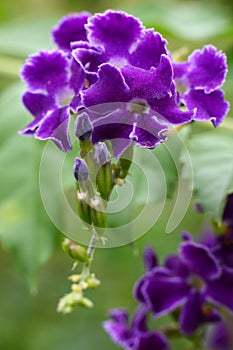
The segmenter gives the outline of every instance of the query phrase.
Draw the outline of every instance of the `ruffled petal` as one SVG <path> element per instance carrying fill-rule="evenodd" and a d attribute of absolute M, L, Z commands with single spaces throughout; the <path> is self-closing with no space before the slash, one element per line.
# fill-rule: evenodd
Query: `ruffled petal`
<path fill-rule="evenodd" d="M 212 121 L 212 122 L 216 128 L 221 123 L 228 112 L 229 108 L 229 103 L 224 100 L 224 95 L 223 91 L 219 90 L 214 91 L 206 95 L 203 90 L 190 90 L 189 93 L 182 96 L 182 100 L 188 109 L 196 109 L 196 113 L 194 119 L 200 121 Z"/>
<path fill-rule="evenodd" d="M 66 152 L 71 150 L 71 145 L 69 136 L 68 132 L 70 115 L 69 112 L 69 108 L 63 107 L 64 108 L 59 108 L 49 113 L 45 116 L 38 129 L 35 137 L 42 140 L 52 139 L 55 143 L 62 151 Z"/>
<path fill-rule="evenodd" d="M 76 94 L 79 94 L 81 87 L 82 89 L 85 83 L 85 73 L 83 68 L 80 63 L 72 59 L 71 64 L 71 75 L 69 84 Z"/>
<path fill-rule="evenodd" d="M 210 45 L 204 47 L 202 51 L 200 50 L 195 50 L 191 56 L 189 57 L 190 67 L 188 74 L 188 78 L 189 82 L 191 88 L 200 89 L 204 89 L 205 93 L 209 93 L 221 87 L 225 80 L 227 71 L 226 56 L 222 52 L 217 50 L 214 46 Z"/>
<path fill-rule="evenodd" d="M 88 31 L 88 38 L 91 43 L 95 45 L 103 47 L 107 55 L 111 56 L 122 57 L 128 56 L 131 47 L 140 37 L 143 27 L 140 21 L 132 16 L 126 14 L 126 13 L 118 11 L 113 11 L 109 10 L 102 14 L 97 14 L 89 19 L 86 27 Z"/>
<path fill-rule="evenodd" d="M 155 33 L 153 29 L 149 29 L 144 31 L 144 35 L 137 45 L 135 49 L 131 54 L 128 59 L 130 64 L 136 67 L 142 68 L 143 69 L 148 70 L 152 67 L 156 67 L 160 64 L 161 55 L 167 53 L 166 47 L 167 41 L 163 39 L 159 33 Z"/>
<path fill-rule="evenodd" d="M 87 90 L 83 90 L 81 94 L 83 103 L 85 107 L 91 107 L 96 105 L 103 104 L 109 102 L 125 102 L 128 100 L 129 88 L 125 82 L 124 78 L 118 69 L 113 66 L 109 64 L 104 64 L 99 67 L 98 76 L 99 78 L 97 82 L 89 87 Z"/>
<path fill-rule="evenodd" d="M 33 91 L 40 90 L 38 91 L 48 92 L 49 94 L 53 94 L 67 85 L 68 81 L 68 75 L 69 61 L 65 55 L 65 54 L 60 51 L 42 51 L 37 54 L 31 55 L 26 61 L 22 68 L 21 72 L 21 76 L 23 80 L 27 83 L 29 89 Z"/>
<path fill-rule="evenodd" d="M 62 18 L 59 22 L 54 28 L 52 32 L 52 36 L 54 41 L 58 46 L 61 49 L 65 50 L 70 51 L 70 46 L 71 42 L 82 40 L 82 41 L 87 40 L 87 33 L 85 28 L 85 24 L 86 24 L 88 19 L 91 15 L 87 12 L 83 12 L 75 14 L 71 14 Z"/>
<path fill-rule="evenodd" d="M 100 65 L 108 61 L 105 54 L 104 53 L 100 48 L 95 47 L 87 42 L 85 43 L 82 42 L 72 43 L 73 48 L 72 50 L 72 54 L 75 60 L 76 60 L 82 64 L 86 72 L 97 72 Z"/>
<path fill-rule="evenodd" d="M 38 93 L 25 92 L 22 99 L 25 106 L 35 118 L 32 122 L 28 124 L 25 128 L 20 131 L 21 134 L 32 135 L 33 135 L 40 124 L 45 115 L 48 111 L 52 110 L 57 107 L 56 106 L 54 98 L 51 96 Z"/>
<path fill-rule="evenodd" d="M 150 100 L 149 103 L 152 109 L 157 112 L 158 115 L 160 115 L 162 120 L 168 124 L 174 124 L 172 125 L 188 123 L 193 120 L 194 114 L 194 110 L 190 109 L 186 111 L 181 110 L 177 102 L 177 98 L 174 86 L 172 83 L 172 94 L 171 96 L 167 96 L 161 99 L 157 99 L 155 98 Z"/>
<path fill-rule="evenodd" d="M 172 66 L 171 65 L 170 60 L 166 55 L 162 55 L 160 62 L 157 68 L 152 67 L 149 71 L 139 68 L 131 66 L 125 66 L 120 69 L 124 77 L 126 82 L 130 89 L 131 98 L 140 98 L 148 100 L 149 99 L 155 98 L 159 99 L 164 97 L 169 94 L 173 76 Z"/>

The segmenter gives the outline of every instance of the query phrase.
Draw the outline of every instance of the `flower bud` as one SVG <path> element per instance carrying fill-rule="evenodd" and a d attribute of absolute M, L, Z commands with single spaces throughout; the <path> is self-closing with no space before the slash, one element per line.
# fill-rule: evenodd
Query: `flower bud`
<path fill-rule="evenodd" d="M 89 171 L 87 165 L 85 161 L 79 158 L 75 158 L 73 169 L 74 176 L 77 182 L 83 182 L 87 180 L 88 179 Z"/>
<path fill-rule="evenodd" d="M 91 220 L 90 207 L 88 203 L 88 198 L 86 193 L 84 192 L 79 192 L 78 190 L 77 195 L 77 208 L 78 214 L 81 220 L 89 224 L 93 223 L 92 222 Z"/>
<path fill-rule="evenodd" d="M 108 149 L 105 143 L 103 142 L 99 142 L 96 147 L 95 156 L 96 164 L 101 167 L 102 166 L 108 162 L 110 162 L 110 154 Z"/>
<path fill-rule="evenodd" d="M 88 115 L 86 112 L 82 112 L 77 118 L 75 122 L 75 127 L 74 125 L 75 131 L 75 136 L 80 139 L 79 140 L 83 142 L 89 140 L 91 137 L 93 131 L 93 127 Z"/>
<path fill-rule="evenodd" d="M 104 206 L 104 204 L 101 198 L 96 197 L 91 200 L 91 203 L 90 210 L 92 222 L 95 227 L 96 231 L 100 234 L 104 233 L 103 232 L 103 229 L 106 228 L 107 222 L 106 214 L 106 210 Z"/>
<path fill-rule="evenodd" d="M 80 262 L 85 263 L 89 263 L 89 258 L 87 252 L 85 248 L 75 243 L 68 239 L 65 239 L 62 244 L 62 246 L 63 250 L 69 254 L 72 258 Z"/>
<path fill-rule="evenodd" d="M 101 142 L 97 144 L 95 155 L 95 160 L 97 168 L 96 183 L 97 188 L 101 196 L 104 200 L 108 200 L 112 189 L 112 169 L 110 161 L 110 154 L 105 143 Z"/>

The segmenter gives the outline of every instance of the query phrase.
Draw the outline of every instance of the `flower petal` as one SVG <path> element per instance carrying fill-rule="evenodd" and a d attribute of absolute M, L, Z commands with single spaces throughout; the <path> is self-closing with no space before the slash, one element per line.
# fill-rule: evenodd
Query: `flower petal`
<path fill-rule="evenodd" d="M 164 97 L 170 93 L 170 89 L 173 75 L 172 68 L 169 58 L 163 54 L 161 58 L 160 62 L 157 68 L 152 67 L 149 71 L 139 68 L 131 66 L 125 66 L 120 69 L 124 77 L 126 82 L 130 89 L 131 98 L 139 98 L 149 100 L 147 99 L 157 98 L 159 99 Z"/>
<path fill-rule="evenodd" d="M 190 90 L 189 92 L 181 97 L 182 100 L 185 104 L 188 109 L 196 109 L 195 120 L 202 121 L 207 121 L 211 120 L 216 128 L 223 120 L 227 113 L 229 109 L 229 103 L 224 100 L 224 95 L 223 91 L 219 90 L 214 91 L 206 95 L 203 90 Z"/>
<path fill-rule="evenodd" d="M 71 145 L 68 132 L 69 122 L 70 116 L 69 112 L 69 108 L 63 107 L 64 108 L 59 108 L 52 111 L 45 116 L 38 129 L 35 137 L 42 140 L 52 139 L 55 143 L 62 151 L 66 152 L 71 150 Z"/>
<path fill-rule="evenodd" d="M 56 108 L 55 101 L 53 97 L 48 95 L 37 93 L 26 92 L 23 96 L 22 100 L 25 106 L 35 118 L 32 122 L 28 124 L 25 128 L 20 131 L 21 134 L 33 135 L 47 112 Z"/>
<path fill-rule="evenodd" d="M 87 12 L 82 12 L 75 14 L 71 14 L 62 18 L 59 22 L 53 29 L 52 34 L 54 42 L 58 45 L 59 48 L 69 51 L 71 42 L 77 41 L 80 40 L 87 40 L 87 33 L 85 28 L 85 24 L 86 24 L 88 19 L 91 15 Z"/>
<path fill-rule="evenodd" d="M 102 14 L 97 14 L 89 19 L 88 23 L 86 27 L 88 31 L 88 38 L 91 43 L 103 47 L 107 55 L 121 57 L 128 56 L 130 47 L 139 39 L 142 31 L 143 27 L 140 21 L 132 16 L 126 14 L 126 13 L 118 11 L 113 11 L 109 10 Z"/>
<path fill-rule="evenodd" d="M 146 279 L 141 289 L 141 291 L 145 299 L 146 305 L 154 312 L 156 316 L 160 316 L 164 314 L 168 313 L 172 311 L 184 303 L 186 299 L 190 289 L 186 282 L 181 279 L 177 277 L 172 277 L 160 276 L 155 274 Z"/>
<path fill-rule="evenodd" d="M 198 243 L 188 241 L 180 244 L 180 254 L 181 258 L 188 267 L 191 274 L 199 276 L 205 280 L 209 280 L 217 278 L 221 274 L 221 270 L 218 261 L 207 247 Z"/>
<path fill-rule="evenodd" d="M 81 94 L 83 102 L 85 107 L 91 107 L 96 105 L 105 103 L 110 102 L 123 102 L 127 101 L 129 89 L 125 82 L 124 78 L 117 68 L 109 64 L 104 64 L 99 67 L 98 74 L 99 78 L 97 82 L 89 87 L 87 90 L 83 90 Z"/>
<path fill-rule="evenodd" d="M 181 329 L 183 334 L 187 336 L 193 334 L 197 330 L 199 326 L 205 323 L 213 322 L 217 322 L 221 320 L 220 316 L 215 310 L 210 307 L 206 306 L 205 310 L 205 296 L 198 292 L 194 292 L 188 297 L 187 301 L 184 305 L 181 313 L 180 322 Z"/>
<path fill-rule="evenodd" d="M 225 80 L 226 75 L 227 71 L 226 56 L 222 52 L 217 50 L 213 45 L 209 45 L 204 47 L 202 51 L 196 49 L 193 53 L 189 58 L 190 65 L 190 69 L 188 73 L 188 77 L 189 83 L 191 88 L 200 89 L 204 89 L 205 93 L 209 93 L 221 87 Z"/>
<path fill-rule="evenodd" d="M 166 338 L 162 333 L 156 332 L 145 332 L 141 333 L 137 333 L 133 349 L 138 350 L 168 350 L 171 348 L 170 347 Z"/>
<path fill-rule="evenodd" d="M 148 70 L 152 67 L 156 67 L 160 64 L 161 55 L 167 53 L 166 46 L 167 42 L 162 37 L 159 33 L 155 33 L 153 29 L 148 29 L 143 32 L 144 36 L 142 38 L 138 43 L 135 49 L 129 57 L 129 63 L 133 66 Z"/>
<path fill-rule="evenodd" d="M 39 90 L 40 91 L 46 91 L 50 94 L 54 94 L 54 93 L 62 88 L 67 85 L 68 79 L 68 72 L 69 62 L 64 53 L 60 51 L 42 51 L 38 53 L 30 56 L 29 56 L 22 68 L 21 72 L 21 76 L 23 80 L 27 83 L 29 89 L 33 91 Z"/>
<path fill-rule="evenodd" d="M 144 252 L 144 264 L 146 268 L 147 271 L 149 271 L 153 269 L 154 267 L 158 265 L 158 258 L 153 249 L 151 246 L 147 246 Z"/>
<path fill-rule="evenodd" d="M 231 269 L 226 269 L 228 268 L 224 269 L 220 277 L 217 279 L 210 281 L 209 281 L 207 290 L 206 294 L 214 301 L 219 304 L 222 305 L 226 306 L 230 311 L 233 311 L 233 296 L 232 298 L 233 292 L 233 270 Z"/>

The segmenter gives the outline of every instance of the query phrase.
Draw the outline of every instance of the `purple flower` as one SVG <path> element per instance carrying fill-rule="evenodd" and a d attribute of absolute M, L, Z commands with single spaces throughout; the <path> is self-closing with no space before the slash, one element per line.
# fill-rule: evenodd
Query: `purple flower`
<path fill-rule="evenodd" d="M 185 335 L 189 335 L 195 332 L 201 324 L 209 322 L 215 322 L 220 320 L 220 316 L 214 307 L 219 305 L 223 305 L 233 311 L 233 304 L 230 295 L 233 285 L 233 271 L 228 269 L 221 269 L 217 259 L 207 247 L 201 244 L 188 240 L 180 245 L 179 255 L 173 255 L 167 258 L 163 267 L 156 266 L 137 282 L 135 289 L 135 295 L 138 301 L 144 305 L 158 317 L 164 314 L 172 312 L 179 307 L 181 310 L 179 322 L 182 331 Z"/>
<path fill-rule="evenodd" d="M 166 140 L 166 132 L 172 125 L 183 124 L 193 120 L 212 120 L 215 126 L 220 124 L 228 110 L 228 103 L 224 101 L 224 95 L 220 88 L 225 79 L 227 69 L 225 56 L 210 45 L 201 51 L 197 50 L 189 58 L 188 62 L 173 64 L 166 47 L 167 43 L 160 34 L 151 29 L 146 29 L 138 19 L 123 12 L 109 10 L 102 14 L 91 15 L 86 12 L 66 16 L 53 28 L 52 35 L 54 42 L 59 46 L 57 51 L 43 51 L 29 57 L 22 69 L 21 76 L 28 86 L 23 98 L 24 105 L 36 118 L 21 132 L 44 140 L 51 139 L 65 152 L 71 149 L 68 130 L 71 113 L 76 117 L 81 113 L 87 112 L 93 126 L 92 141 L 95 145 L 98 141 L 111 140 L 114 156 L 119 157 L 133 141 L 140 147 L 154 148 L 160 143 Z M 185 94 L 178 94 L 175 82 L 184 84 L 186 89 Z"/>
<path fill-rule="evenodd" d="M 227 70 L 226 56 L 221 51 L 217 51 L 215 47 L 210 45 L 204 47 L 202 51 L 196 50 L 190 55 L 187 62 L 178 63 L 174 63 L 175 79 L 177 83 L 183 85 L 185 92 L 180 95 L 180 101 L 189 109 L 195 109 L 195 120 L 204 121 L 211 120 L 215 127 L 219 125 L 223 120 L 229 109 L 229 104 L 224 99 L 224 95 L 223 91 L 219 89 L 225 81 Z"/>
<path fill-rule="evenodd" d="M 70 150 L 71 146 L 68 131 L 70 115 L 70 111 L 74 110 L 75 102 L 75 94 L 79 92 L 84 83 L 84 73 L 80 65 L 72 59 L 70 59 L 61 51 L 41 51 L 40 53 L 30 56 L 25 63 L 21 71 L 21 76 L 27 85 L 27 90 L 23 96 L 23 102 L 26 107 L 34 116 L 34 120 L 25 127 L 21 132 L 22 134 L 33 135 L 37 138 L 43 140 L 52 139 L 60 149 L 66 152 Z"/>
<path fill-rule="evenodd" d="M 92 122 L 94 127 L 93 142 L 108 139 L 113 140 L 114 155 L 119 156 L 130 144 L 133 140 L 141 147 L 153 148 L 159 143 L 165 140 L 164 131 L 168 130 L 170 123 L 175 124 L 185 123 L 192 120 L 193 111 L 182 111 L 177 104 L 177 96 L 174 87 L 172 65 L 166 47 L 166 42 L 159 33 L 155 33 L 152 29 L 146 30 L 137 19 L 122 12 L 108 11 L 103 14 L 90 17 L 86 26 L 88 33 L 89 44 L 78 42 L 72 44 L 73 49 L 72 53 L 74 58 L 82 65 L 86 73 L 86 79 L 91 86 L 81 92 L 81 98 L 82 104 L 93 112 Z M 119 103 L 117 107 L 114 103 Z M 106 104 L 108 109 L 106 114 Z"/>
<path fill-rule="evenodd" d="M 124 310 L 119 309 L 113 310 L 109 313 L 111 320 L 105 321 L 103 326 L 106 331 L 110 336 L 115 343 L 120 346 L 127 350 L 166 350 L 170 349 L 169 345 L 166 338 L 162 333 L 148 330 L 146 324 L 146 316 L 147 312 L 144 308 L 139 308 L 136 312 L 131 324 L 129 324 L 128 319 L 128 313 Z"/>
<path fill-rule="evenodd" d="M 227 316 L 227 319 L 220 322 L 212 326 L 209 330 L 206 335 L 206 344 L 208 349 L 215 350 L 232 350 L 233 343 L 232 332 L 232 325 L 233 327 L 232 321 L 232 317 Z"/>
<path fill-rule="evenodd" d="M 206 227 L 201 235 L 199 241 L 210 248 L 212 252 L 218 260 L 221 265 L 229 268 L 233 268 L 233 194 L 228 195 L 222 217 L 222 226 L 217 230 L 220 230 L 220 233 L 216 234 L 212 231 L 214 230 L 210 227 Z"/>

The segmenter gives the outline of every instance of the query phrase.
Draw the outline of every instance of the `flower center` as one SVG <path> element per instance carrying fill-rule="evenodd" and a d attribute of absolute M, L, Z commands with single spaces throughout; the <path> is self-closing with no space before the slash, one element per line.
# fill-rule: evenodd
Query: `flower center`
<path fill-rule="evenodd" d="M 137 114 L 143 114 L 147 113 L 149 109 L 147 103 L 145 101 L 141 100 L 134 100 L 129 103 L 129 110 L 134 113 Z"/>
<path fill-rule="evenodd" d="M 59 92 L 56 97 L 57 102 L 60 107 L 69 106 L 74 96 L 74 91 L 68 88 L 67 88 L 60 91 Z"/>
<path fill-rule="evenodd" d="M 205 283 L 199 276 L 193 275 L 188 278 L 188 282 L 195 290 L 199 291 L 203 289 L 204 289 L 205 285 Z"/>

